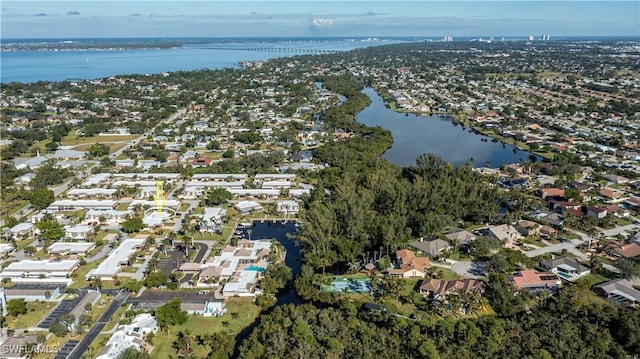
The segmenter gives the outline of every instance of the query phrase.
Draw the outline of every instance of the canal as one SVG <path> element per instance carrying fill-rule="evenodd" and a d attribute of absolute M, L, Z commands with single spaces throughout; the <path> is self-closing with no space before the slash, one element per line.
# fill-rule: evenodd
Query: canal
<path fill-rule="evenodd" d="M 393 145 L 384 153 L 383 157 L 395 164 L 403 167 L 415 164 L 415 158 L 424 153 L 432 153 L 440 157 L 447 162 L 457 165 L 473 160 L 473 167 L 480 167 L 487 166 L 494 168 L 528 159 L 531 153 L 500 142 L 493 142 L 491 138 L 474 132 L 473 130 L 456 123 L 449 116 L 421 116 L 396 112 L 386 107 L 383 99 L 371 87 L 367 87 L 361 91 L 370 98 L 372 103 L 357 115 L 356 120 L 368 126 L 379 126 L 391 131 L 393 138 Z"/>
<path fill-rule="evenodd" d="M 290 221 L 284 223 L 281 221 L 253 221 L 251 227 L 242 229 L 244 238 L 251 238 L 252 240 L 267 239 L 274 239 L 279 242 L 286 251 L 285 264 L 292 269 L 293 279 L 289 285 L 278 294 L 276 303 L 268 312 L 281 305 L 292 304 L 296 305 L 304 302 L 301 299 L 296 293 L 294 285 L 294 281 L 301 270 L 301 252 L 294 239 L 290 238 L 289 235 L 293 235 L 297 233 L 296 222 Z M 235 338 L 235 356 L 239 355 L 239 348 L 241 344 L 252 332 L 260 323 L 260 316 L 252 324 L 241 331 Z"/>

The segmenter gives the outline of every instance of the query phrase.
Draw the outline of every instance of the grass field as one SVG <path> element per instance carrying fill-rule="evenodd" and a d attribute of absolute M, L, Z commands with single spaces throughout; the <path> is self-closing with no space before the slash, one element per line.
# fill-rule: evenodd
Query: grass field
<path fill-rule="evenodd" d="M 229 298 L 225 303 L 225 307 L 227 311 L 222 317 L 213 317 L 191 316 L 185 324 L 171 327 L 168 334 L 165 332 L 158 332 L 153 340 L 155 347 L 151 355 L 153 359 L 167 359 L 171 357 L 176 357 L 177 353 L 172 346 L 177 337 L 177 333 L 182 330 L 190 329 L 194 337 L 199 334 L 225 331 L 234 336 L 239 333 L 256 319 L 260 311 L 258 307 L 254 304 L 252 298 Z M 208 354 L 203 346 L 198 345 L 194 345 L 194 357 L 203 358 Z M 237 319 L 233 319 L 231 313 L 238 313 Z M 228 322 L 226 327 L 222 322 Z"/>
<path fill-rule="evenodd" d="M 112 142 L 128 142 L 140 136 L 138 135 L 114 135 L 102 136 L 84 137 L 80 137 L 73 133 L 71 133 L 63 138 L 60 145 L 66 146 L 81 145 L 87 144 L 104 143 L 106 144 Z"/>
<path fill-rule="evenodd" d="M 89 271 L 97 267 L 101 261 L 97 261 L 89 263 L 82 266 L 76 270 L 73 284 L 68 287 L 72 288 L 83 288 L 89 285 L 89 282 L 85 278 Z"/>
<path fill-rule="evenodd" d="M 108 146 L 110 150 L 110 152 L 113 152 L 124 146 L 128 141 L 124 141 L 117 143 L 108 143 L 100 142 L 98 137 L 95 143 L 102 143 Z M 80 145 L 74 147 L 74 150 L 81 151 L 88 151 L 94 143 L 88 143 Z"/>
<path fill-rule="evenodd" d="M 19 315 L 15 321 L 11 317 L 6 321 L 7 327 L 14 329 L 25 329 L 37 325 L 55 306 L 55 304 L 50 302 L 26 302 L 27 309 L 27 313 L 23 315 Z"/>

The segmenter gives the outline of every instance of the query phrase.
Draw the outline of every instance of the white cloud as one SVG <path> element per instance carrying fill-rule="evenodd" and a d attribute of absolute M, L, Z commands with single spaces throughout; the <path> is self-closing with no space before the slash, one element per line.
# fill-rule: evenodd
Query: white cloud
<path fill-rule="evenodd" d="M 314 18 L 312 22 L 315 27 L 329 27 L 333 26 L 334 22 L 334 20 L 329 18 Z"/>

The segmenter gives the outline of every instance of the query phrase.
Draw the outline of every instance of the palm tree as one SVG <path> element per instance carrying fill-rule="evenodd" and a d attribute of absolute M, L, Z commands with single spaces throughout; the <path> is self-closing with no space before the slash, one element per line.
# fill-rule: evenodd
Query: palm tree
<path fill-rule="evenodd" d="M 193 352 L 192 345 L 194 340 L 191 329 L 186 329 L 183 331 L 178 331 L 177 338 L 174 344 L 174 348 L 178 349 L 178 353 L 185 353 L 187 354 Z"/>

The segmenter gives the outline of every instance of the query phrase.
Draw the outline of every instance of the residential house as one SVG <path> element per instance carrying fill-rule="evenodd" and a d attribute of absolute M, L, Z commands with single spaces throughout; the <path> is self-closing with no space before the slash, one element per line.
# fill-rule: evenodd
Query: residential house
<path fill-rule="evenodd" d="M 593 286 L 593 291 L 602 296 L 611 302 L 617 305 L 626 306 L 626 305 L 637 306 L 640 304 L 640 291 L 634 288 L 631 282 L 626 279 L 616 279 Z"/>
<path fill-rule="evenodd" d="M 484 230 L 485 235 L 499 240 L 500 241 L 504 240 L 510 243 L 522 238 L 522 237 L 516 228 L 510 225 L 502 224 L 503 225 L 498 225 L 490 227 Z"/>
<path fill-rule="evenodd" d="M 424 277 L 426 274 L 426 270 L 431 267 L 431 264 L 428 257 L 417 257 L 413 251 L 405 249 L 396 251 L 397 267 L 388 271 L 390 275 L 404 278 L 417 277 Z"/>
<path fill-rule="evenodd" d="M 608 244 L 604 248 L 607 253 L 615 257 L 624 258 L 633 258 L 640 257 L 640 245 L 633 243 L 624 244 L 616 240 L 609 240 Z"/>
<path fill-rule="evenodd" d="M 458 231 L 447 233 L 445 236 L 448 240 L 452 241 L 456 241 L 460 244 L 466 244 L 476 239 L 477 237 L 476 235 L 472 233 L 465 230 L 456 230 Z"/>
<path fill-rule="evenodd" d="M 540 228 L 541 226 L 537 223 L 532 221 L 526 220 L 521 220 L 515 227 L 518 231 L 518 232 L 524 236 L 534 236 L 540 234 Z"/>
<path fill-rule="evenodd" d="M 201 216 L 201 229 L 208 230 L 215 230 L 218 226 L 222 224 L 223 219 L 226 215 L 227 212 L 226 209 L 219 207 L 206 207 L 203 212 Z"/>
<path fill-rule="evenodd" d="M 431 278 L 425 278 L 422 282 L 419 288 L 420 293 L 424 296 L 431 299 L 441 301 L 446 301 L 449 295 L 467 294 L 473 291 L 477 291 L 480 295 L 484 293 L 486 286 L 484 282 L 475 279 L 453 280 L 448 281 L 446 280 Z"/>
<path fill-rule="evenodd" d="M 91 233 L 93 233 L 94 229 L 93 227 L 85 225 L 77 225 L 73 226 L 65 226 L 64 231 L 65 229 L 65 238 L 73 240 L 86 240 Z"/>
<path fill-rule="evenodd" d="M 536 293 L 536 292 L 545 291 L 556 292 L 561 286 L 561 279 L 557 274 L 548 272 L 539 272 L 535 270 L 522 270 L 509 276 L 509 280 L 514 286 L 516 288 L 520 290 L 525 290 Z"/>
<path fill-rule="evenodd" d="M 24 237 L 29 237 L 35 234 L 36 228 L 34 224 L 26 222 L 24 222 L 16 225 L 9 230 L 11 234 L 12 238 L 18 239 Z"/>
<path fill-rule="evenodd" d="M 428 239 L 425 240 L 422 236 L 419 240 L 415 241 L 409 243 L 409 246 L 419 251 L 432 258 L 439 257 L 443 251 L 453 248 L 448 242 L 438 238 Z"/>
<path fill-rule="evenodd" d="M 620 199 L 622 196 L 621 194 L 615 191 L 611 190 L 607 188 L 600 188 L 598 192 L 600 196 L 604 197 L 607 201 L 614 202 Z"/>
<path fill-rule="evenodd" d="M 297 201 L 289 200 L 285 200 L 281 201 L 278 201 L 276 205 L 276 211 L 277 213 L 286 214 L 294 214 L 294 215 L 298 214 L 298 213 L 300 209 L 299 203 Z"/>
<path fill-rule="evenodd" d="M 541 265 L 544 268 L 551 271 L 553 273 L 555 273 L 563 279 L 572 282 L 590 273 L 590 269 L 587 267 L 581 264 L 574 259 L 567 257 L 561 257 L 542 262 Z"/>
<path fill-rule="evenodd" d="M 537 194 L 543 199 L 550 198 L 548 197 L 560 199 L 561 198 L 565 198 L 565 191 L 564 189 L 556 188 L 542 188 L 537 191 Z"/>
<path fill-rule="evenodd" d="M 158 328 L 157 321 L 151 314 L 143 313 L 134 317 L 130 324 L 120 325 L 114 333 L 113 333 L 96 359 L 116 359 L 120 357 L 125 350 L 132 347 L 137 350 L 143 348 L 146 335 L 157 332 Z"/>
<path fill-rule="evenodd" d="M 594 206 L 590 205 L 586 207 L 587 211 L 587 216 L 590 216 L 596 219 L 601 219 L 607 216 L 607 212 L 606 208 Z"/>
<path fill-rule="evenodd" d="M 242 214 L 246 214 L 251 213 L 255 211 L 259 211 L 263 209 L 263 208 L 258 202 L 254 201 L 240 201 L 234 205 L 234 208 L 240 212 Z"/>

